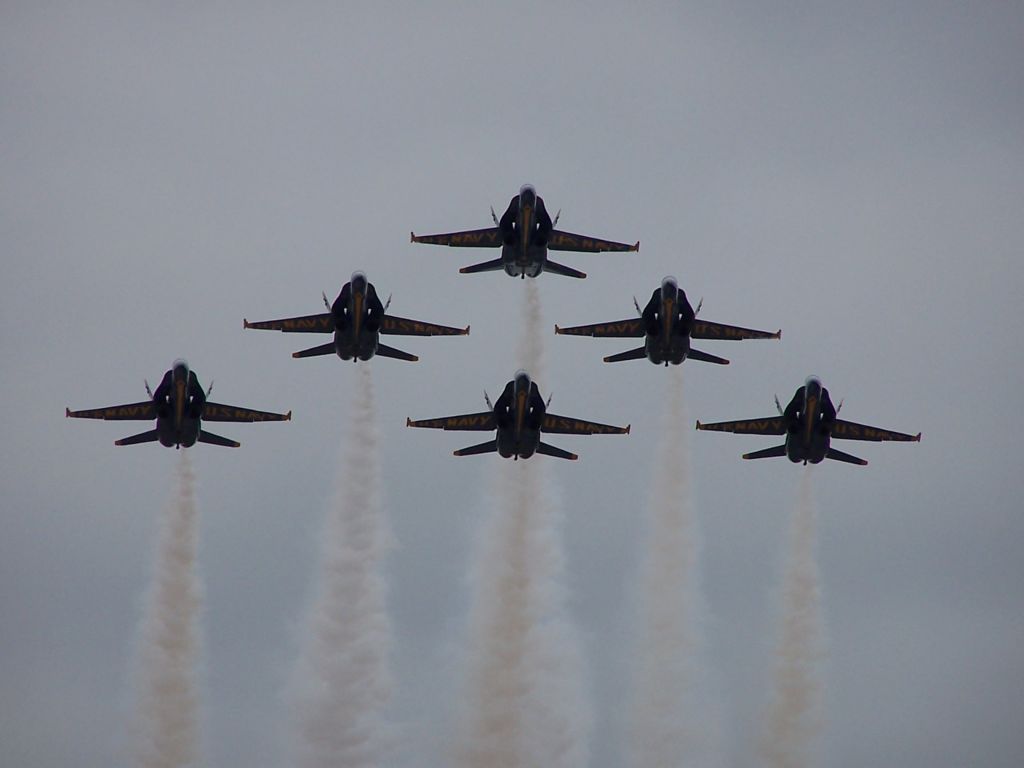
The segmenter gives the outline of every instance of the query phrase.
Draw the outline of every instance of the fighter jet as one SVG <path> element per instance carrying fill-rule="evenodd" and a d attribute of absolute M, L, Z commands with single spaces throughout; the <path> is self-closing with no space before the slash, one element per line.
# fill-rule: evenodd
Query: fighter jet
<path fill-rule="evenodd" d="M 712 339 L 729 340 L 781 338 L 781 329 L 773 333 L 732 326 L 696 319 L 696 313 L 673 277 L 667 275 L 642 311 L 634 297 L 634 303 L 640 317 L 612 322 L 563 328 L 555 326 L 555 334 L 601 337 L 633 338 L 646 337 L 643 347 L 605 357 L 604 362 L 611 362 L 647 358 L 654 364 L 677 365 L 688 359 L 726 365 L 729 360 L 693 349 L 690 345 L 691 339 Z"/>
<path fill-rule="evenodd" d="M 583 435 L 600 434 L 628 434 L 631 426 L 617 427 L 549 414 L 536 384 L 525 371 L 519 370 L 506 386 L 502 394 L 493 405 L 485 392 L 485 399 L 490 410 L 479 413 L 415 421 L 407 418 L 407 426 L 433 428 L 448 430 L 497 431 L 496 438 L 480 444 L 454 451 L 454 455 L 459 456 L 496 452 L 502 456 L 527 459 L 537 453 L 576 461 L 577 455 L 540 441 L 541 433 L 554 433 Z"/>
<path fill-rule="evenodd" d="M 391 299 L 382 304 L 372 283 L 368 282 L 364 274 L 357 270 L 345 284 L 332 306 L 324 293 L 323 300 L 328 312 L 320 314 L 251 323 L 244 318 L 243 328 L 278 330 L 288 333 L 334 333 L 334 340 L 326 344 L 295 352 L 291 356 L 298 358 L 335 354 L 344 360 L 368 360 L 376 355 L 417 362 L 418 356 L 379 343 L 379 334 L 424 336 L 447 335 L 467 335 L 471 329 L 442 326 L 385 314 Z"/>
<path fill-rule="evenodd" d="M 632 245 L 556 230 L 558 214 L 552 222 L 542 199 L 531 184 L 521 186 L 519 194 L 512 198 L 505 212 L 499 220 L 492 207 L 491 213 L 495 226 L 490 228 L 422 236 L 410 232 L 412 242 L 464 247 L 501 247 L 501 258 L 461 268 L 460 273 L 471 273 L 502 270 L 511 276 L 536 278 L 542 271 L 577 278 L 586 278 L 586 273 L 548 260 L 548 250 L 585 252 L 634 251 L 639 250 L 639 241 Z"/>
<path fill-rule="evenodd" d="M 910 435 L 837 419 L 838 408 L 834 407 L 828 392 L 816 377 L 810 376 L 798 390 L 784 411 L 775 398 L 779 417 L 704 424 L 697 420 L 696 429 L 703 430 L 765 435 L 786 435 L 785 444 L 746 454 L 741 458 L 750 459 L 786 456 L 794 463 L 817 464 L 826 458 L 858 465 L 868 465 L 866 460 L 847 454 L 830 447 L 831 438 L 873 441 L 920 441 L 921 433 Z"/>
<path fill-rule="evenodd" d="M 166 373 L 156 391 L 152 392 L 146 382 L 146 390 L 151 399 L 143 402 L 89 410 L 72 411 L 66 408 L 66 417 L 112 420 L 155 420 L 157 428 L 115 441 L 115 445 L 121 446 L 158 441 L 164 446 L 191 447 L 197 442 L 229 447 L 239 447 L 239 442 L 203 430 L 201 422 L 241 422 L 286 421 L 291 419 L 291 411 L 285 414 L 261 411 L 214 403 L 207 399 L 212 386 L 204 393 L 194 372 L 190 370 L 185 360 L 177 359 Z"/>

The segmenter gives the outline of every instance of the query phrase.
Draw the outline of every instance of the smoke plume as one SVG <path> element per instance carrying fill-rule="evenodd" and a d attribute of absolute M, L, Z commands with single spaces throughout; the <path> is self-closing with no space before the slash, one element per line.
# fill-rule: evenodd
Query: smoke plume
<path fill-rule="evenodd" d="M 371 372 L 368 365 L 359 365 L 355 396 L 346 422 L 345 441 L 336 494 L 325 521 L 318 584 L 308 615 L 290 692 L 293 721 L 293 763 L 307 768 L 333 767 L 366 768 L 383 764 L 389 755 L 391 737 L 383 717 L 393 683 L 389 663 L 391 628 L 385 605 L 386 594 L 382 563 L 391 536 L 380 500 L 379 438 Z"/>
<path fill-rule="evenodd" d="M 638 636 L 633 665 L 633 691 L 628 717 L 627 763 L 636 767 L 714 764 L 716 755 L 715 708 L 708 699 L 707 682 L 699 673 L 699 657 L 703 643 L 703 612 L 698 581 L 698 551 L 690 474 L 689 433 L 682 425 L 689 423 L 685 417 L 682 369 L 670 371 L 668 413 L 656 463 L 644 550 L 647 559 L 641 565 L 638 596 Z"/>
<path fill-rule="evenodd" d="M 145 768 L 173 768 L 198 764 L 200 755 L 198 669 L 200 653 L 199 625 L 202 596 L 196 565 L 198 518 L 193 475 L 188 450 L 179 453 L 177 496 L 165 511 L 158 536 L 152 583 L 146 601 L 136 652 L 135 686 L 136 692 L 135 725 L 137 762 Z"/>
<path fill-rule="evenodd" d="M 524 461 L 497 460 L 493 469 L 494 510 L 482 529 L 472 576 L 472 601 L 469 619 L 467 665 L 454 760 L 461 768 L 514 768 L 540 765 L 567 768 L 586 765 L 589 712 L 582 689 L 582 652 L 566 612 L 560 503 L 543 456 Z M 543 362 L 540 299 L 533 281 L 527 283 L 523 333 L 517 353 L 523 367 L 538 378 Z"/>
<path fill-rule="evenodd" d="M 824 654 L 820 610 L 819 577 L 815 557 L 816 513 L 812 495 L 810 471 L 805 471 L 801 479 L 798 503 L 791 523 L 790 546 L 783 584 L 782 617 L 776 653 L 773 687 L 766 718 L 766 730 L 762 746 L 762 757 L 769 768 L 794 768 L 811 764 L 816 740 L 822 726 L 823 685 L 820 678 L 820 663 Z"/>

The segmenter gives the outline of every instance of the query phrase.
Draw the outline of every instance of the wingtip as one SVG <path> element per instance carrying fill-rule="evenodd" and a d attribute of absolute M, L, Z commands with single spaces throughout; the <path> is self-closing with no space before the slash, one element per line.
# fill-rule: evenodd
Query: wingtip
<path fill-rule="evenodd" d="M 416 237 L 413 231 L 410 231 L 410 242 L 416 242 Z"/>
<path fill-rule="evenodd" d="M 776 339 L 781 339 L 782 335 L 782 331 L 780 328 L 774 335 L 775 340 Z"/>
<path fill-rule="evenodd" d="M 556 323 L 554 327 L 555 329 L 555 334 L 561 334 L 561 329 Z"/>
<path fill-rule="evenodd" d="M 411 427 L 412 426 L 412 422 L 411 418 L 407 417 L 406 424 L 407 427 Z"/>
<path fill-rule="evenodd" d="M 243 329 L 248 329 L 250 326 L 246 318 L 243 318 Z"/>
<path fill-rule="evenodd" d="M 284 420 L 289 422 L 292 418 L 292 412 L 290 409 L 286 414 Z"/>
<path fill-rule="evenodd" d="M 632 251 L 637 252 L 639 251 L 640 247 L 640 242 L 639 240 L 632 246 Z"/>
<path fill-rule="evenodd" d="M 470 325 L 467 325 L 464 330 L 464 334 L 462 335 L 470 335 Z"/>
<path fill-rule="evenodd" d="M 469 273 L 469 272 L 468 268 L 464 267 L 459 269 L 459 273 L 464 274 Z"/>
<path fill-rule="evenodd" d="M 702 425 L 700 421 L 696 420 L 695 428 L 696 430 L 700 430 L 702 429 Z"/>
<path fill-rule="evenodd" d="M 915 443 L 916 442 L 920 442 L 921 440 L 922 433 L 920 431 L 914 438 Z"/>
<path fill-rule="evenodd" d="M 630 434 L 631 430 L 631 424 L 628 424 L 625 429 L 624 434 Z"/>
<path fill-rule="evenodd" d="M 65 412 L 66 417 L 70 417 L 71 416 L 71 412 L 69 408 L 66 407 L 66 414 Z"/>
<path fill-rule="evenodd" d="M 570 454 L 567 458 L 572 461 L 577 461 L 578 459 L 578 455 L 574 454 Z"/>
<path fill-rule="evenodd" d="M 292 357 L 296 359 L 300 358 L 301 356 L 299 352 L 294 352 L 293 354 L 292 352 Z"/>

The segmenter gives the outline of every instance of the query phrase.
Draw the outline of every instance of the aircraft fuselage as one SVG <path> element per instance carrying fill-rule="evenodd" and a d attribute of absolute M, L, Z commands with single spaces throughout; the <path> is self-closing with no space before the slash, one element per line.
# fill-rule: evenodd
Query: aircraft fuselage
<path fill-rule="evenodd" d="M 351 279 L 342 289 L 331 308 L 335 323 L 334 343 L 337 355 L 344 360 L 369 360 L 377 352 L 381 322 L 384 315 L 384 306 L 378 297 L 375 289 L 360 272 L 355 272 Z"/>
<path fill-rule="evenodd" d="M 178 359 L 165 375 L 153 394 L 153 398 L 156 414 L 156 426 L 157 438 L 164 447 L 192 447 L 200 435 L 201 419 L 206 398 L 194 372 L 190 371 L 186 362 Z"/>
<path fill-rule="evenodd" d="M 794 463 L 805 463 L 817 464 L 825 459 L 830 448 L 831 434 L 836 418 L 836 410 L 832 403 L 827 389 L 823 387 L 818 379 L 810 376 L 803 387 L 799 388 L 783 413 L 787 431 L 785 445 L 787 457 Z"/>
<path fill-rule="evenodd" d="M 519 371 L 513 380 L 507 384 L 502 394 L 495 403 L 496 442 L 497 452 L 505 458 L 530 458 L 538 448 L 546 407 L 537 386 L 525 371 Z"/>
<path fill-rule="evenodd" d="M 543 272 L 547 257 L 547 244 L 553 225 L 542 200 L 531 185 L 524 185 L 517 196 L 513 198 L 498 223 L 502 238 L 501 256 L 504 269 L 509 276 L 536 277 Z"/>
<path fill-rule="evenodd" d="M 659 288 L 654 291 L 651 298 L 642 313 L 645 336 L 645 351 L 648 359 L 654 364 L 677 365 L 683 362 L 690 350 L 690 330 L 695 314 L 683 290 L 679 289 L 674 278 L 666 277 Z"/>

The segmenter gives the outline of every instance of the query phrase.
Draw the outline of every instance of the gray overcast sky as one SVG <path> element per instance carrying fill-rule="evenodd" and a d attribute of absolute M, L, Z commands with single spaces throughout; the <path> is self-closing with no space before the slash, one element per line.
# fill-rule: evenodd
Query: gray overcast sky
<path fill-rule="evenodd" d="M 225 427 L 242 449 L 195 448 L 205 603 L 204 724 L 210 761 L 224 767 L 280 764 L 282 700 L 347 423 L 355 367 L 333 359 L 291 360 L 307 339 L 242 331 L 241 321 L 315 312 L 358 267 L 400 315 L 473 328 L 469 338 L 403 340 L 421 363 L 373 360 L 384 457 L 385 502 L 398 543 L 387 570 L 397 640 L 394 715 L 409 734 L 401 765 L 440 764 L 469 601 L 466 574 L 496 457 L 452 458 L 459 436 L 405 431 L 404 419 L 482 410 L 482 389 L 496 394 L 512 373 L 524 284 L 499 274 L 458 275 L 487 252 L 411 246 L 407 233 L 485 226 L 525 181 L 533 183 L 567 230 L 642 243 L 640 254 L 566 256 L 588 279 L 539 278 L 546 325 L 622 319 L 670 273 L 710 320 L 784 331 L 782 342 L 705 345 L 733 362 L 728 368 L 685 363 L 687 421 L 763 416 L 817 372 L 850 419 L 925 435 L 920 445 L 857 445 L 871 467 L 815 467 L 824 616 L 828 640 L 825 766 L 1020 765 L 1024 757 L 1024 517 L 1021 513 L 1021 325 L 1024 150 L 1024 11 L 1015 3 L 648 3 L 637 9 L 590 3 L 290 3 L 54 3 L 5 3 L 0 11 L 0 318 L 0 387 L 7 405 L 0 446 L 4 533 L 0 538 L 0 762 L 7 766 L 109 765 L 124 762 L 128 669 L 160 511 L 173 491 L 175 452 L 156 447 L 114 448 L 124 425 L 65 421 L 62 410 L 136 401 L 182 355 L 221 402 L 294 411 L 293 423 Z M 551 468 L 562 489 L 570 608 L 584 641 L 596 721 L 592 765 L 620 764 L 620 689 L 627 684 L 631 604 L 653 457 L 665 413 L 666 371 L 644 363 L 602 365 L 621 344 L 550 336 L 543 389 L 559 413 L 634 426 L 629 438 L 563 439 L 582 459 Z M 787 522 L 802 470 L 783 461 L 740 462 L 767 440 L 694 433 L 691 444 L 712 672 L 721 689 L 727 764 L 751 766 L 765 698 Z"/>

